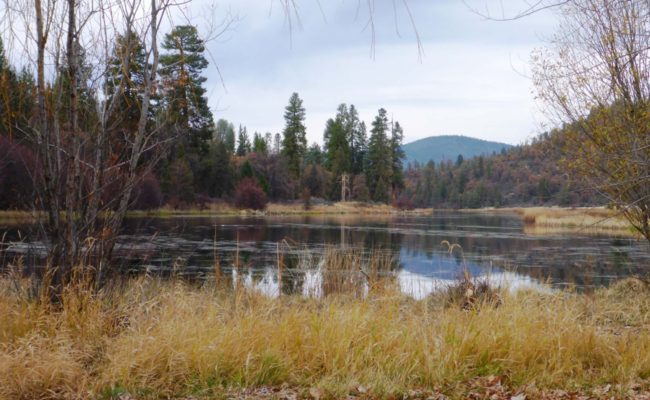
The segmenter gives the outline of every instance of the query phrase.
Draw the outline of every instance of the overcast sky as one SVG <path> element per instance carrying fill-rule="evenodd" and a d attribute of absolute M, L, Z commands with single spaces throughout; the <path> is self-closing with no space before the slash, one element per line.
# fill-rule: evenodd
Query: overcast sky
<path fill-rule="evenodd" d="M 339 103 L 355 104 L 362 117 L 368 124 L 382 106 L 405 127 L 405 143 L 432 135 L 458 134 L 515 144 L 521 143 L 539 133 L 542 119 L 534 100 L 528 65 L 531 51 L 542 46 L 553 31 L 556 23 L 552 13 L 542 13 L 512 22 L 489 21 L 472 12 L 467 5 L 483 9 L 487 6 L 498 13 L 499 0 L 407 0 L 423 45 L 424 55 L 420 58 L 412 25 L 401 0 L 395 0 L 396 12 L 392 0 L 376 0 L 374 16 L 376 30 L 375 55 L 371 56 L 372 31 L 366 26 L 368 12 L 364 0 L 358 10 L 358 0 L 319 0 L 299 0 L 300 25 L 290 31 L 278 0 L 225 0 L 191 4 L 185 14 L 195 23 L 205 26 L 205 17 L 211 15 L 217 21 L 229 12 L 239 17 L 231 30 L 208 44 L 211 65 L 207 71 L 209 102 L 217 119 L 221 118 L 247 126 L 249 132 L 280 132 L 284 124 L 283 111 L 292 92 L 298 92 L 307 111 L 306 122 L 309 142 L 321 142 L 325 121 L 333 116 Z M 504 0 L 511 10 L 524 5 L 523 0 Z M 223 84 L 215 67 L 219 68 Z"/>

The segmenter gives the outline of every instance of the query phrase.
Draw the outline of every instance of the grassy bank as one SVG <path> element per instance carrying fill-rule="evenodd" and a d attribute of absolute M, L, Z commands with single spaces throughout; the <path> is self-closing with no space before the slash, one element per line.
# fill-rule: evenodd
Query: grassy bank
<path fill-rule="evenodd" d="M 576 393 L 599 397 L 642 395 L 647 388 L 650 375 L 650 291 L 645 283 L 631 279 L 588 296 L 573 293 L 501 292 L 498 303 L 480 304 L 467 310 L 445 300 L 444 295 L 420 301 L 410 300 L 390 285 L 377 286 L 365 297 L 340 294 L 320 299 L 293 297 L 270 298 L 243 289 L 235 291 L 208 284 L 199 288 L 176 282 L 141 278 L 95 295 L 78 288 L 65 293 L 63 307 L 56 309 L 27 297 L 29 280 L 0 280 L 0 399 L 70 398 L 220 398 L 231 396 L 273 397 L 285 392 L 301 397 L 425 398 L 442 393 L 455 398 L 504 398 L 523 393 L 530 398 L 575 398 Z"/>
<path fill-rule="evenodd" d="M 539 233 L 570 232 L 594 233 L 595 234 L 602 233 L 632 236 L 637 235 L 628 222 L 617 211 L 601 207 L 577 207 L 573 208 L 551 207 L 523 207 L 519 208 L 490 209 L 486 212 L 507 213 L 515 213 L 522 219 L 526 233 L 534 234 Z M 466 210 L 471 212 L 476 210 Z"/>
<path fill-rule="evenodd" d="M 224 202 L 206 204 L 202 207 L 176 208 L 166 206 L 153 210 L 135 210 L 127 212 L 129 217 L 157 217 L 161 218 L 179 216 L 189 217 L 194 216 L 200 217 L 221 216 L 259 216 L 308 215 L 348 215 L 353 216 L 378 215 L 431 215 L 431 209 L 400 210 L 389 205 L 357 202 L 341 202 L 313 205 L 308 209 L 304 209 L 303 204 L 299 202 L 293 203 L 269 203 L 266 209 L 262 211 L 248 210 L 242 210 L 234 207 Z M 45 215 L 28 211 L 0 210 L 0 222 L 13 224 L 18 223 L 26 223 L 34 221 Z"/>
<path fill-rule="evenodd" d="M 329 204 L 320 204 L 312 205 L 306 210 L 301 202 L 294 203 L 269 203 L 266 209 L 262 211 L 246 210 L 240 210 L 226 203 L 214 203 L 208 204 L 201 208 L 176 209 L 169 207 L 163 207 L 157 210 L 145 211 L 133 211 L 128 215 L 135 216 L 159 216 L 161 217 L 179 215 L 180 216 L 225 216 L 248 215 L 267 215 L 271 216 L 278 215 L 379 215 L 406 214 L 430 214 L 432 209 L 419 209 L 406 211 L 395 208 L 390 205 L 358 202 L 337 202 Z"/>

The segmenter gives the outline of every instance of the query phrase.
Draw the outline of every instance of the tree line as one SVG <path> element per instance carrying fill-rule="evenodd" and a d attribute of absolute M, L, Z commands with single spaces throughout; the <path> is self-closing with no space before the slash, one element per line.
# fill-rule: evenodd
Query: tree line
<path fill-rule="evenodd" d="M 239 205 L 261 208 L 268 199 L 280 201 L 316 197 L 332 200 L 341 199 L 343 175 L 349 176 L 348 198 L 363 201 L 389 202 L 397 198 L 404 187 L 402 142 L 403 130 L 399 123 L 389 119 L 386 110 L 380 109 L 368 130 L 354 105 L 340 104 L 334 117 L 327 121 L 322 146 L 307 144 L 305 123 L 306 110 L 298 94 L 292 93 L 284 113 L 285 127 L 281 133 L 249 133 L 246 127 L 221 119 L 216 122 L 207 102 L 204 71 L 208 64 L 205 54 L 205 45 L 194 26 L 181 25 L 173 28 L 162 41 L 155 89 L 145 98 L 145 74 L 151 71 L 141 38 L 133 33 L 119 34 L 111 51 L 106 79 L 100 91 L 85 84 L 91 73 L 82 47 L 76 47 L 79 62 L 75 90 L 79 105 L 76 111 L 78 130 L 90 132 L 102 117 L 99 110 L 104 97 L 116 95 L 105 123 L 110 131 L 107 139 L 109 151 L 101 156 L 114 158 L 113 166 L 127 162 L 129 136 L 143 123 L 156 133 L 156 143 L 163 145 L 145 152 L 142 163 L 156 159 L 135 183 L 129 206 L 136 209 L 149 209 L 168 204 L 174 207 L 199 206 L 214 200 L 262 197 Z M 38 106 L 37 89 L 33 74 L 27 68 L 17 72 L 7 58 L 0 42 L 0 186 L 0 209 L 41 209 L 34 185 L 35 170 L 44 167 L 36 150 L 38 146 L 31 126 Z M 57 80 L 46 88 L 51 101 L 56 93 L 71 89 L 66 65 L 61 65 Z M 71 104 L 62 104 L 52 117 L 62 126 L 69 124 Z M 102 202 L 108 203 L 111 190 L 106 190 Z M 143 101 L 147 102 L 146 115 L 142 115 Z M 90 157 L 90 149 L 84 149 L 83 157 Z M 119 179 L 106 185 L 119 185 Z"/>
<path fill-rule="evenodd" d="M 306 110 L 298 93 L 292 93 L 284 113 L 285 126 L 282 132 L 249 133 L 246 127 L 221 119 L 215 121 L 207 102 L 203 71 L 209 65 L 204 55 L 205 47 L 195 27 L 182 24 L 164 36 L 156 92 L 150 96 L 146 123 L 165 131 L 164 155 L 148 154 L 161 159 L 135 184 L 130 204 L 133 209 L 151 209 L 167 204 L 173 207 L 201 206 L 216 199 L 226 199 L 242 207 L 263 208 L 268 200 L 281 201 L 315 197 L 333 201 L 342 199 L 344 175 L 348 177 L 346 199 L 390 203 L 402 208 L 423 207 L 471 208 L 542 204 L 573 205 L 593 204 L 601 200 L 571 181 L 560 167 L 563 129 L 539 136 L 530 144 L 515 147 L 502 153 L 465 160 L 459 155 L 455 162 L 411 164 L 404 168 L 403 129 L 399 122 L 389 119 L 387 110 L 380 109 L 368 128 L 354 105 L 340 104 L 333 117 L 326 121 L 322 144 L 307 144 L 305 123 Z M 16 72 L 5 55 L 0 41 L 0 84 L 3 89 L 0 103 L 0 209 L 26 209 L 39 208 L 34 186 L 34 169 L 42 167 L 39 163 L 30 129 L 36 107 L 34 76 L 26 68 Z M 144 72 L 148 69 L 142 44 L 136 35 L 119 36 L 115 43 L 104 89 L 108 94 L 122 91 L 109 119 L 112 156 L 119 160 L 124 155 L 120 147 L 140 122 L 143 97 Z M 79 85 L 81 127 L 90 126 L 97 121 L 98 93 L 87 88 L 82 81 Z M 82 71 L 91 68 L 84 63 L 83 49 L 79 49 Z M 52 85 L 67 85 L 65 73 Z M 59 118 L 64 122 L 66 109 L 61 107 Z M 127 82 L 121 89 L 118 82 Z"/>
<path fill-rule="evenodd" d="M 516 206 L 581 206 L 606 204 L 606 200 L 580 180 L 573 179 L 566 171 L 563 160 L 566 156 L 563 150 L 568 128 L 563 128 L 544 133 L 535 138 L 529 143 L 505 149 L 498 153 L 465 159 L 460 154 L 455 161 L 429 162 L 425 164 L 414 163 L 408 165 L 405 171 L 405 186 L 397 202 L 398 207 L 474 208 Z"/>

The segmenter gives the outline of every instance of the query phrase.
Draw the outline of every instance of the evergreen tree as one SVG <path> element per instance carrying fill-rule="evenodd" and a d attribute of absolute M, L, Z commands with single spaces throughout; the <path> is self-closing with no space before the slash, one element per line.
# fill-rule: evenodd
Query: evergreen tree
<path fill-rule="evenodd" d="M 96 93 L 87 84 L 92 74 L 92 66 L 87 63 L 85 49 L 77 43 L 75 43 L 78 63 L 76 74 L 76 87 L 78 103 L 77 115 L 78 129 L 84 132 L 91 132 L 97 125 L 99 120 Z M 59 66 L 59 72 L 55 81 L 53 93 L 71 93 L 71 83 L 69 67 L 65 63 Z M 71 113 L 71 96 L 62 96 L 53 103 L 56 104 L 56 115 L 62 126 L 69 126 Z"/>
<path fill-rule="evenodd" d="M 265 140 L 267 149 L 267 153 L 269 153 L 273 152 L 273 136 L 271 132 L 266 132 L 265 135 Z"/>
<path fill-rule="evenodd" d="M 34 99 L 33 94 L 35 87 L 33 76 L 25 69 L 18 75 L 8 61 L 5 55 L 2 41 L 0 37 L 0 136 L 6 136 L 12 139 L 17 138 L 22 139 L 28 134 L 28 122 L 34 108 Z"/>
<path fill-rule="evenodd" d="M 353 130 L 352 123 L 348 109 L 345 104 L 341 104 L 337 110 L 337 114 L 334 119 L 329 119 L 326 124 L 326 128 L 324 133 L 325 165 L 326 169 L 332 173 L 332 181 L 330 198 L 334 199 L 340 197 L 341 181 L 341 176 L 351 171 L 352 158 L 350 144 Z"/>
<path fill-rule="evenodd" d="M 236 154 L 238 156 L 243 156 L 251 151 L 251 146 L 246 127 L 242 127 L 241 124 L 239 127 L 238 142 Z"/>
<path fill-rule="evenodd" d="M 268 152 L 267 142 L 266 141 L 262 134 L 255 132 L 254 134 L 252 151 L 259 154 L 267 154 Z"/>
<path fill-rule="evenodd" d="M 235 152 L 235 129 L 233 124 L 224 119 L 218 119 L 215 130 L 215 139 L 219 141 L 224 144 L 226 150 L 231 153 L 231 154 Z"/>
<path fill-rule="evenodd" d="M 109 62 L 108 75 L 105 86 L 105 91 L 109 97 L 117 93 L 113 110 L 110 116 L 111 124 L 110 129 L 115 132 L 115 140 L 136 131 L 140 118 L 144 91 L 145 69 L 150 67 L 145 62 L 146 57 L 143 46 L 139 38 L 135 33 L 131 33 L 128 37 L 123 35 L 118 36 Z M 151 103 L 149 109 L 151 119 L 155 111 Z"/>
<path fill-rule="evenodd" d="M 186 143 L 198 153 L 205 154 L 208 149 L 214 125 L 212 113 L 209 109 L 205 95 L 206 90 L 203 86 L 206 80 L 202 75 L 202 71 L 207 67 L 208 62 L 204 56 L 205 48 L 204 42 L 199 36 L 196 27 L 188 25 L 175 26 L 172 31 L 166 35 L 162 43 L 162 48 L 168 52 L 160 57 L 160 75 L 162 80 L 163 102 L 168 120 L 179 131 L 183 143 Z"/>
<path fill-rule="evenodd" d="M 285 127 L 283 132 L 282 151 L 283 156 L 287 159 L 289 170 L 295 179 L 300 178 L 300 170 L 303 158 L 306 152 L 307 143 L 306 138 L 306 128 L 304 124 L 305 116 L 305 109 L 303 106 L 303 102 L 299 97 L 298 93 L 293 93 L 289 100 L 289 104 L 285 109 L 284 117 L 285 119 Z"/>
<path fill-rule="evenodd" d="M 175 160 L 170 166 L 170 184 L 173 189 L 170 197 L 176 202 L 190 203 L 195 200 L 194 187 L 194 179 L 192 171 L 188 163 L 183 156 Z"/>
<path fill-rule="evenodd" d="M 280 154 L 281 152 L 281 144 L 282 142 L 281 135 L 280 133 L 276 133 L 274 137 L 273 146 L 273 153 L 276 154 Z"/>
<path fill-rule="evenodd" d="M 317 143 L 313 143 L 309 148 L 305 157 L 305 164 L 310 165 L 319 165 L 319 166 L 323 164 L 323 152 L 320 147 Z"/>
<path fill-rule="evenodd" d="M 386 114 L 386 110 L 382 108 L 379 111 L 372 124 L 371 134 L 368 147 L 368 153 L 366 159 L 365 172 L 368 186 L 372 200 L 382 202 L 386 202 L 390 199 L 389 192 L 389 186 L 392 179 L 392 152 L 390 140 L 388 138 L 388 119 Z"/>
<path fill-rule="evenodd" d="M 463 164 L 464 160 L 464 156 L 463 158 L 462 154 L 458 154 L 456 161 L 456 167 L 459 167 Z"/>
<path fill-rule="evenodd" d="M 365 155 L 367 151 L 367 129 L 364 121 L 358 121 L 358 115 L 353 105 L 350 108 L 350 117 L 353 121 L 356 120 L 357 122 L 353 124 L 352 135 L 350 142 L 352 161 L 352 172 L 355 174 L 359 174 L 363 172 Z"/>
<path fill-rule="evenodd" d="M 403 130 L 398 121 L 391 125 L 391 144 L 392 162 L 391 164 L 392 168 L 391 187 L 394 195 L 396 196 L 398 191 L 404 187 L 403 161 L 405 157 L 404 151 L 402 148 L 403 134 Z"/>
<path fill-rule="evenodd" d="M 225 143 L 217 140 L 212 143 L 210 149 L 209 156 L 202 159 L 202 169 L 198 186 L 204 189 L 209 196 L 214 197 L 222 197 L 231 193 L 234 186 L 235 171 L 230 159 L 232 154 Z"/>

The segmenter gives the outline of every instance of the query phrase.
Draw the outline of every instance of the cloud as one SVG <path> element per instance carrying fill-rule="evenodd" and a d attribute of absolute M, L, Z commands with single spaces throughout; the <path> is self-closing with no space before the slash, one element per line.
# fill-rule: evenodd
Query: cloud
<path fill-rule="evenodd" d="M 226 43 L 210 43 L 210 50 L 223 75 L 226 89 L 222 88 L 215 70 L 208 71 L 210 102 L 217 117 L 246 125 L 250 131 L 281 132 L 283 110 L 292 92 L 297 91 L 304 100 L 307 111 L 308 139 L 321 142 L 326 119 L 332 117 L 339 103 L 354 103 L 359 109 L 368 124 L 382 106 L 405 126 L 405 140 L 410 141 L 435 134 L 454 133 L 518 144 L 537 132 L 531 82 L 522 74 L 531 51 L 542 44 L 540 36 L 551 32 L 554 22 L 551 15 L 538 15 L 519 21 L 505 22 L 484 21 L 457 0 L 409 1 L 426 54 L 420 62 L 407 11 L 402 8 L 395 13 L 390 2 L 379 2 L 374 17 L 377 35 L 375 59 L 370 57 L 370 31 L 363 29 L 368 17 L 363 9 L 356 15 L 356 1 L 322 2 L 323 14 L 315 2 L 301 1 L 300 16 L 302 27 L 289 33 L 277 0 L 271 13 L 259 0 L 239 0 L 220 7 L 240 14 L 242 20 Z"/>

